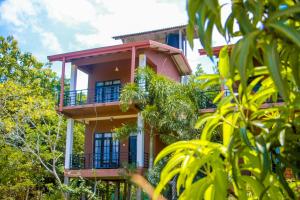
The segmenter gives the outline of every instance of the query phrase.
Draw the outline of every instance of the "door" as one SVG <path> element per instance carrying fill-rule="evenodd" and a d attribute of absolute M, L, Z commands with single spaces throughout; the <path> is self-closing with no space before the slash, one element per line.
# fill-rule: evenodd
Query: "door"
<path fill-rule="evenodd" d="M 96 133 L 95 136 L 93 162 L 94 160 L 94 168 L 118 168 L 119 166 L 119 141 L 117 140 L 113 140 L 112 133 Z"/>
<path fill-rule="evenodd" d="M 114 80 L 112 81 L 105 81 L 97 82 L 95 88 L 96 88 L 95 93 L 95 102 L 100 103 L 110 102 L 114 102 L 119 100 L 121 84 L 120 80 Z"/>
<path fill-rule="evenodd" d="M 129 139 L 129 156 L 128 154 L 129 160 L 128 159 L 129 163 L 130 164 L 136 164 L 137 156 L 137 136 L 130 136 Z"/>

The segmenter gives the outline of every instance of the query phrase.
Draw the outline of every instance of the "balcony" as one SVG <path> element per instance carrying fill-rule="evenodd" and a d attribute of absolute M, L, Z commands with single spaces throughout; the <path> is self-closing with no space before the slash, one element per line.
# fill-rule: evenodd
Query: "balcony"
<path fill-rule="evenodd" d="M 120 100 L 119 99 L 121 91 L 121 85 L 113 85 L 111 86 L 104 86 L 100 88 L 92 89 L 77 90 L 69 91 L 65 91 L 64 94 L 63 101 L 64 105 L 62 106 L 71 106 L 84 105 L 98 103 L 116 102 Z M 61 104 L 60 103 L 60 101 L 58 97 L 57 105 Z"/>
<path fill-rule="evenodd" d="M 217 104 L 213 103 L 214 98 L 220 93 L 221 93 L 221 90 L 206 90 L 208 91 L 203 91 L 199 92 L 198 104 L 200 109 L 213 109 L 217 108 Z M 273 99 L 271 98 L 267 99 L 267 100 L 264 105 L 278 103 L 283 103 L 283 100 L 278 94 L 277 101 L 273 101 Z M 230 93 L 230 91 L 228 90 L 224 90 L 224 96 L 228 96 Z M 236 96 L 238 95 L 236 92 Z"/>
<path fill-rule="evenodd" d="M 128 164 L 135 166 L 136 166 L 136 154 L 134 154 L 126 152 L 113 152 L 115 153 L 87 154 L 73 154 L 71 155 L 70 164 L 70 169 L 72 170 L 87 169 L 116 169 L 124 167 L 122 166 Z M 149 159 L 148 157 L 148 153 L 144 153 L 144 168 L 148 168 Z"/>

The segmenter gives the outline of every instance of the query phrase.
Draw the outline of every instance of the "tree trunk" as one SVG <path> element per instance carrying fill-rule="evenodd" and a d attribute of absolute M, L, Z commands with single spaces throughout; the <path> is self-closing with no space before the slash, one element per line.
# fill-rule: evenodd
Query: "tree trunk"
<path fill-rule="evenodd" d="M 131 183 L 128 183 L 128 187 L 127 198 L 125 199 L 130 200 L 131 200 L 131 186 L 132 188 Z"/>
<path fill-rule="evenodd" d="M 109 181 L 107 181 L 106 186 L 106 200 L 107 200 L 111 199 L 109 197 Z"/>
<path fill-rule="evenodd" d="M 124 190 L 123 195 L 123 199 L 126 200 L 127 200 L 127 192 L 128 194 L 127 187 L 128 184 L 126 180 L 124 183 L 124 188 L 123 192 Z"/>
<path fill-rule="evenodd" d="M 30 187 L 28 187 L 26 191 L 26 196 L 25 200 L 28 200 L 30 189 Z"/>

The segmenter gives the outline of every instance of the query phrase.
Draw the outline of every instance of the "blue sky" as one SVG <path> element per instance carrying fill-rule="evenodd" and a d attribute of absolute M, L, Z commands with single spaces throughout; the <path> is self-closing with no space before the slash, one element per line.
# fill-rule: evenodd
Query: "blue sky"
<path fill-rule="evenodd" d="M 120 41 L 113 40 L 111 37 L 117 35 L 144 31 L 179 25 L 186 24 L 187 18 L 185 0 L 4 0 L 0 0 L 0 35 L 4 36 L 13 35 L 18 41 L 22 51 L 30 52 L 34 55 L 41 61 L 46 62 L 48 55 L 116 44 L 120 44 Z M 197 42 L 194 52 L 188 52 L 188 59 L 191 66 L 195 67 L 197 63 L 201 63 L 209 73 L 212 65 L 207 59 L 199 57 L 196 50 L 202 46 Z M 53 63 L 53 70 L 59 74 L 60 70 L 59 63 Z M 223 42 L 215 36 L 213 42 L 216 46 Z M 83 74 L 79 74 L 79 82 L 83 82 L 86 78 Z"/>

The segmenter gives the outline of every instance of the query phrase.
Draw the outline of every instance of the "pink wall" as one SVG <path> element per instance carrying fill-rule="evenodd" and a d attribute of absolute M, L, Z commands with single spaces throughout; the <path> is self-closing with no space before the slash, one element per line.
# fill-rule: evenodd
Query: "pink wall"
<path fill-rule="evenodd" d="M 95 88 L 95 83 L 98 81 L 102 81 L 115 80 L 120 79 L 122 84 L 123 84 L 130 81 L 130 65 L 131 61 L 128 59 L 126 60 L 118 60 L 113 62 L 103 63 L 93 65 L 92 71 L 89 75 L 88 85 L 89 89 L 91 89 Z M 115 71 L 116 66 L 117 68 L 118 66 L 119 71 Z"/>
<path fill-rule="evenodd" d="M 176 66 L 170 57 L 170 55 L 165 54 L 161 52 L 154 51 L 148 50 L 147 52 L 146 50 L 146 55 L 157 67 L 157 73 L 165 76 L 173 80 L 180 82 L 181 77 Z"/>

